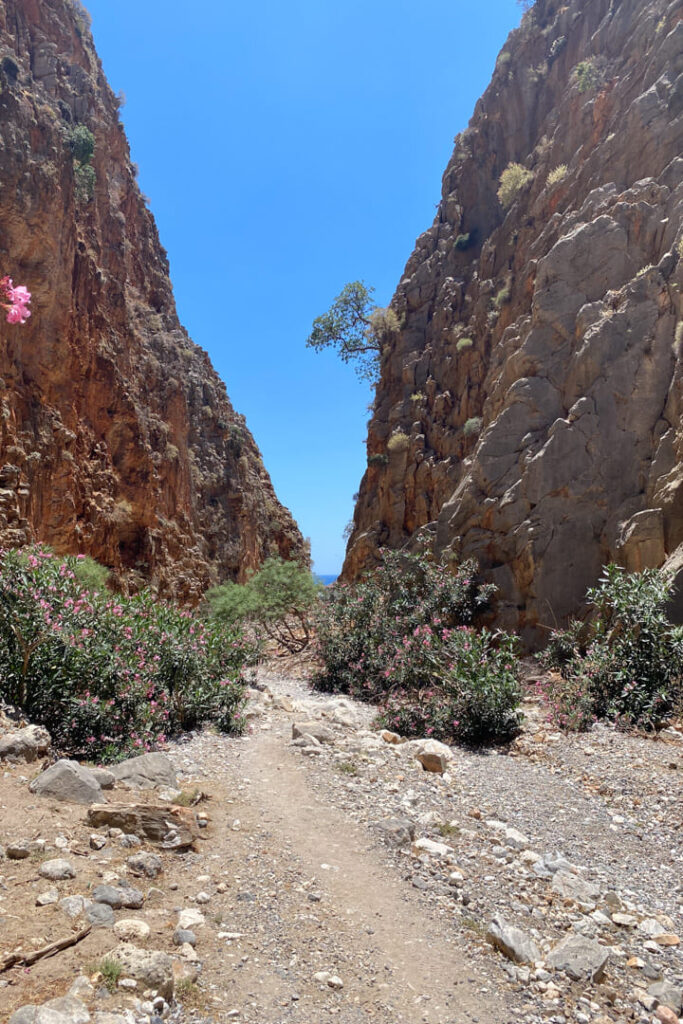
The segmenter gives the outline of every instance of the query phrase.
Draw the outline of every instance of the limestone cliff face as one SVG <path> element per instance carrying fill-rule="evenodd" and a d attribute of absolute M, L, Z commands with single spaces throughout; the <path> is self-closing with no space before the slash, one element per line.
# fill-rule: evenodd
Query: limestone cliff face
<path fill-rule="evenodd" d="M 62 552 L 87 552 L 111 568 L 134 570 L 166 591 L 192 597 L 210 581 L 241 577 L 270 554 L 297 555 L 303 551 L 302 538 L 288 511 L 279 504 L 243 417 L 235 412 L 206 354 L 191 342 L 177 318 L 166 258 L 152 217 L 137 186 L 117 102 L 104 77 L 91 39 L 86 12 L 76 0 L 5 0 L 0 3 L 0 271 L 27 285 L 33 294 L 31 318 L 23 328 L 0 324 L 0 544 L 8 546 L 41 539 Z M 94 135 L 93 176 L 74 159 L 74 128 L 85 125 Z"/>
<path fill-rule="evenodd" d="M 387 342 L 368 442 L 368 469 L 363 479 L 344 571 L 348 579 L 376 559 L 378 548 L 430 540 L 438 552 L 475 557 L 499 589 L 498 622 L 522 630 L 532 643 L 543 635 L 541 628 L 574 612 L 606 561 L 613 558 L 632 568 L 661 565 L 683 543 L 683 337 L 681 291 L 683 281 L 683 0 L 538 0 L 501 51 L 493 78 L 445 171 L 441 201 L 434 224 L 419 240 L 391 304 L 404 319 L 400 334 Z M 531 173 L 506 209 L 496 197 L 502 171 L 513 161 Z"/>

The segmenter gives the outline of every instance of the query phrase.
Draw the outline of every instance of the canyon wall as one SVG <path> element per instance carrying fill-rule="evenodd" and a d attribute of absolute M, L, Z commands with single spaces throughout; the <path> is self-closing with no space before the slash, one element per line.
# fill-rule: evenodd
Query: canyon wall
<path fill-rule="evenodd" d="M 0 325 L 0 545 L 15 546 L 40 539 L 62 553 L 84 552 L 133 579 L 152 581 L 164 592 L 193 598 L 211 581 L 242 578 L 268 555 L 300 556 L 305 548 L 296 524 L 278 501 L 244 417 L 236 413 L 205 352 L 192 343 L 177 317 L 166 255 L 137 182 L 116 99 L 106 81 L 93 44 L 87 13 L 77 0 L 0 0 L 0 269 L 33 292 L 32 315 L 26 326 Z M 92 132 L 93 156 L 83 153 L 83 127 Z"/>
<path fill-rule="evenodd" d="M 441 556 L 476 557 L 486 577 L 498 584 L 498 624 L 521 630 L 529 644 L 541 643 L 545 629 L 576 611 L 607 560 L 635 569 L 683 561 L 683 442 L 683 334 L 681 300 L 683 274 L 683 2 L 672 0 L 536 0 L 499 55 L 494 75 L 447 167 L 435 222 L 418 240 L 392 302 L 402 329 L 386 340 L 368 443 L 368 468 L 362 482 L 343 575 L 349 580 L 376 561 L 380 547 L 429 545 Z M 501 175 L 510 162 L 521 165 L 506 207 L 497 196 Z"/>

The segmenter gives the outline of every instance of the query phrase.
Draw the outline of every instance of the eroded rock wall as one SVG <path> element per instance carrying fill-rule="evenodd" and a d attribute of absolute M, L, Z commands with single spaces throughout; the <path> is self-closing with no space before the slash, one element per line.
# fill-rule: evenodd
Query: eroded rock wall
<path fill-rule="evenodd" d="M 441 555 L 474 556 L 499 588 L 498 621 L 540 643 L 544 628 L 575 612 L 606 560 L 615 559 L 632 568 L 661 565 L 683 541 L 682 316 L 683 252 L 683 4 L 681 0 L 538 0 L 506 42 L 492 79 L 446 169 L 440 206 L 433 226 L 419 239 L 391 304 L 403 318 L 401 333 L 387 341 L 368 441 L 368 468 L 362 483 L 343 575 L 350 579 L 376 559 L 379 547 L 430 542 Z M 521 164 L 533 175 L 505 210 L 497 198 L 500 175 L 511 161 Z"/>
<path fill-rule="evenodd" d="M 32 317 L 24 327 L 0 326 L 0 545 L 17 545 L 40 539 L 62 552 L 87 552 L 111 568 L 132 570 L 169 592 L 190 596 L 200 593 L 209 581 L 240 578 L 270 554 L 297 555 L 304 547 L 295 522 L 278 501 L 244 418 L 235 412 L 206 354 L 191 342 L 177 318 L 166 256 L 137 183 L 115 98 L 102 73 L 82 6 L 71 0 L 3 0 L 0 13 L 0 268 L 33 291 Z M 94 133 L 94 190 L 90 198 L 79 184 L 71 143 L 75 126 L 84 125 Z"/>

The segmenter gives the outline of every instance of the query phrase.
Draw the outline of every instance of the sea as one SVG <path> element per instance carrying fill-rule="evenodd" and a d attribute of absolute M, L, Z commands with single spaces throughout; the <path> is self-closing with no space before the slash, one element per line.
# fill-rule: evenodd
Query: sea
<path fill-rule="evenodd" d="M 338 574 L 314 574 L 317 581 L 321 583 L 325 586 L 328 586 L 335 582 L 338 578 Z"/>

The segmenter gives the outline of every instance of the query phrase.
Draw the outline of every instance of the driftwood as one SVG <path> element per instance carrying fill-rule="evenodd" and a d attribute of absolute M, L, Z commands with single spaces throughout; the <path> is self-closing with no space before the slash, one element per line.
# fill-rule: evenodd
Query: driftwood
<path fill-rule="evenodd" d="M 46 946 L 29 954 L 17 953 L 12 955 L 0 964 L 0 974 L 18 965 L 29 966 L 41 959 L 51 956 L 78 943 L 90 933 L 93 926 L 89 925 L 79 931 Z"/>

